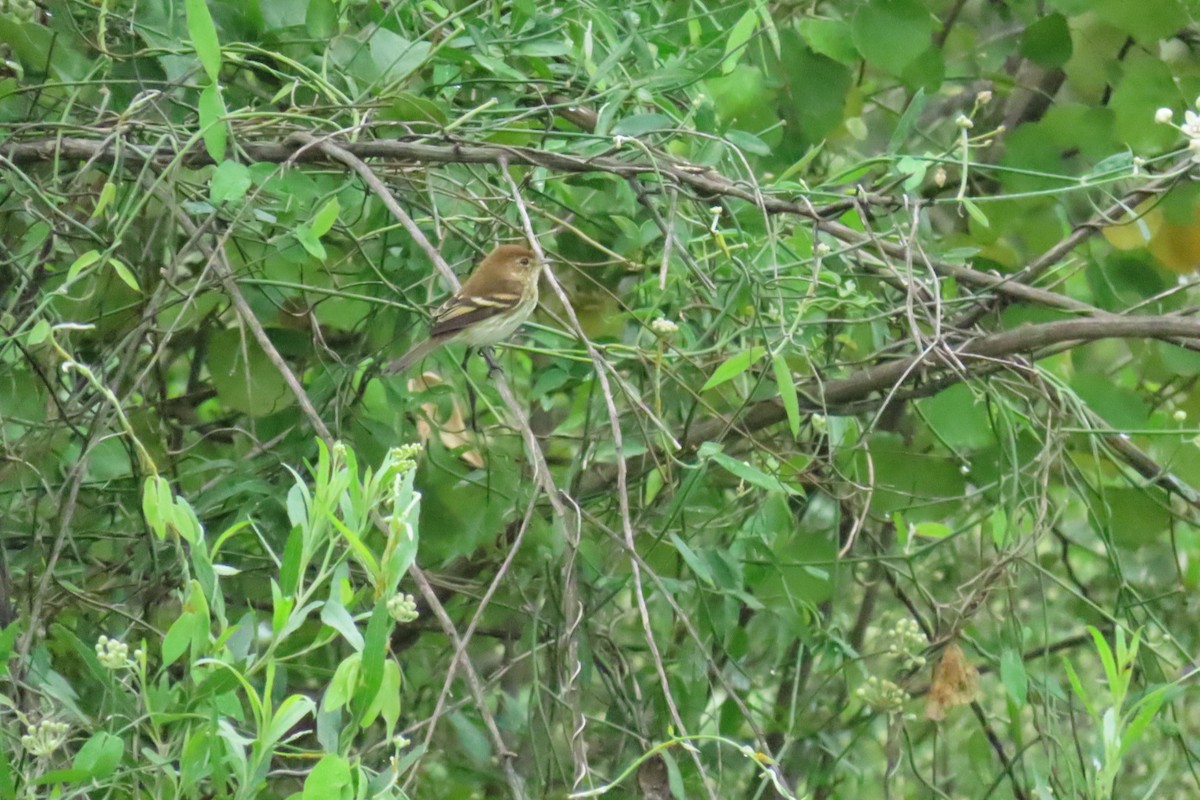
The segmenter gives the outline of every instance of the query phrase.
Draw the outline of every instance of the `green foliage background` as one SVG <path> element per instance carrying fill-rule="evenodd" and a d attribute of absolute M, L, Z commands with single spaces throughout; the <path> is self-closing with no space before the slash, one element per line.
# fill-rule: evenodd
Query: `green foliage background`
<path fill-rule="evenodd" d="M 1197 648 L 1200 323 L 1194 317 L 1200 233 L 1187 109 L 1200 91 L 1196 0 L 932 0 L 555 2 L 292 0 L 7 0 L 0 8 L 0 615 L 0 796 L 180 797 L 1077 797 L 1194 796 L 1199 719 L 1188 679 Z M 425 361 L 426 381 L 378 371 L 422 334 L 427 308 L 447 294 L 433 251 L 462 277 L 497 241 L 525 241 L 525 217 L 552 262 L 537 317 L 501 356 L 502 380 L 452 350 Z M 414 224 L 408 225 L 328 142 L 364 162 Z M 966 659 L 957 697 L 947 676 L 958 652 Z M 461 431 L 474 396 L 479 434 Z M 411 593 L 419 618 L 396 614 Z"/>

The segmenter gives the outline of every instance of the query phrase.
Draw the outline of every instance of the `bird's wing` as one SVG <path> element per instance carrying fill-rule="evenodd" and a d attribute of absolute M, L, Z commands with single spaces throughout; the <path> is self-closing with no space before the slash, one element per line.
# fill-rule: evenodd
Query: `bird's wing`
<path fill-rule="evenodd" d="M 523 299 L 519 283 L 514 281 L 495 288 L 487 294 L 478 295 L 467 293 L 470 288 L 469 282 L 464 285 L 460 293 L 451 298 L 434 313 L 431 325 L 430 335 L 435 338 L 446 338 L 472 325 L 508 311 L 520 304 Z"/>

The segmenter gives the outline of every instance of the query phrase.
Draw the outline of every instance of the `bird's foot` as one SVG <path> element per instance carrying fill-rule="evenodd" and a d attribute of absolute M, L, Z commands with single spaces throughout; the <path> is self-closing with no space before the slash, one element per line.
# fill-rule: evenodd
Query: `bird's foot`
<path fill-rule="evenodd" d="M 492 380 L 497 373 L 502 373 L 502 369 L 495 359 L 494 349 L 490 347 L 479 350 L 488 365 L 488 379 Z"/>

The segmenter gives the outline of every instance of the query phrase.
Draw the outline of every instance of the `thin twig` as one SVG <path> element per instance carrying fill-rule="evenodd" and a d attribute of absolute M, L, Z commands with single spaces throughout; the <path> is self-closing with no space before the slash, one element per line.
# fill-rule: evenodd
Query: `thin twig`
<path fill-rule="evenodd" d="M 586 335 L 569 299 L 549 268 L 545 272 L 549 284 L 559 299 L 574 330 L 584 344 L 592 360 L 608 414 L 617 470 L 616 488 L 618 505 L 626 546 L 631 550 L 635 548 L 630 509 L 627 474 L 619 416 L 608 377 L 608 366 Z M 640 567 L 636 559 L 631 559 L 630 563 L 635 594 L 647 644 L 651 652 L 666 704 L 679 734 L 686 737 L 687 731 L 672 695 L 666 669 L 654 635 L 640 574 Z M 507 181 L 527 236 L 539 258 L 544 259 L 519 189 L 506 164 L 502 163 L 502 171 Z M 690 751 L 693 760 L 704 781 L 704 785 L 711 798 L 717 800 L 697 752 Z"/>

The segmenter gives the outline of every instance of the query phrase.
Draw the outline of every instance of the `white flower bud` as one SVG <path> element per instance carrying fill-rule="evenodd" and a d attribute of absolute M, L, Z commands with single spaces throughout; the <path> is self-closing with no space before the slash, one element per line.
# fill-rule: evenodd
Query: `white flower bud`
<path fill-rule="evenodd" d="M 1160 107 L 1155 113 L 1155 123 L 1164 124 L 1170 123 L 1173 118 L 1173 110 L 1166 107 Z"/>
<path fill-rule="evenodd" d="M 678 325 L 674 322 L 661 317 L 652 321 L 650 327 L 655 333 L 666 336 L 676 333 L 678 330 Z"/>

